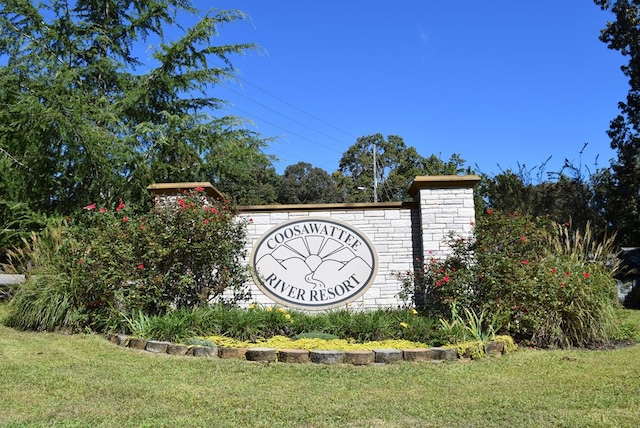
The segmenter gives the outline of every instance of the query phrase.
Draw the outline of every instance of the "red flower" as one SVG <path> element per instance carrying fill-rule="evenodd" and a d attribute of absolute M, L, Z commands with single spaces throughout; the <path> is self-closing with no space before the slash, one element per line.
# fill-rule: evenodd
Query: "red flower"
<path fill-rule="evenodd" d="M 125 208 L 125 204 L 123 202 L 121 198 L 120 197 L 119 203 L 116 209 L 116 211 L 120 211 L 121 210 L 124 208 Z"/>
<path fill-rule="evenodd" d="M 590 274 L 587 272 L 584 273 L 584 278 L 587 279 L 590 277 Z"/>
<path fill-rule="evenodd" d="M 488 215 L 491 215 L 493 211 L 491 210 L 493 209 L 487 209 L 486 212 Z"/>
<path fill-rule="evenodd" d="M 99 210 L 100 213 L 104 213 L 106 212 L 106 208 L 105 207 L 101 207 Z"/>
<path fill-rule="evenodd" d="M 522 263 L 524 265 L 528 265 L 529 263 L 529 261 L 527 260 L 523 260 Z"/>
<path fill-rule="evenodd" d="M 78 263 L 81 264 L 85 261 L 83 259 L 79 259 Z"/>
<path fill-rule="evenodd" d="M 444 282 L 448 283 L 450 279 L 448 276 L 444 276 L 443 279 Z"/>
<path fill-rule="evenodd" d="M 215 207 L 211 207 L 210 211 L 212 212 L 210 213 L 216 213 L 217 211 Z"/>
<path fill-rule="evenodd" d="M 204 219 L 204 223 L 205 225 L 209 223 L 209 220 L 208 219 Z"/>
<path fill-rule="evenodd" d="M 130 219 L 129 218 L 125 216 L 125 217 L 122 218 L 122 222 L 126 222 Z"/>
<path fill-rule="evenodd" d="M 184 206 L 185 204 L 185 203 L 184 199 L 180 199 L 179 198 L 178 203 L 180 206 Z"/>
<path fill-rule="evenodd" d="M 249 221 L 251 223 L 253 223 L 253 218 L 250 218 Z"/>
<path fill-rule="evenodd" d="M 202 187 L 197 187 L 196 190 L 198 192 L 203 192 L 204 190 L 204 188 Z"/>
<path fill-rule="evenodd" d="M 528 239 L 524 236 L 523 236 L 520 238 L 522 242 L 524 242 Z"/>
<path fill-rule="evenodd" d="M 552 268 L 551 271 L 553 274 L 556 274 L 557 271 L 556 268 Z"/>
<path fill-rule="evenodd" d="M 565 272 L 565 277 L 569 277 L 570 276 L 570 272 Z"/>
<path fill-rule="evenodd" d="M 144 269 L 144 265 L 145 264 L 141 263 L 137 265 L 137 269 L 141 270 Z"/>
<path fill-rule="evenodd" d="M 144 229 L 146 227 L 142 224 L 140 224 L 139 228 L 142 229 Z"/>
<path fill-rule="evenodd" d="M 564 288 L 566 286 L 564 285 L 566 284 L 562 283 L 561 282 L 560 287 Z"/>
<path fill-rule="evenodd" d="M 92 210 L 96 208 L 96 204 L 94 203 L 91 204 L 84 207 L 83 208 L 83 209 L 88 210 Z"/>

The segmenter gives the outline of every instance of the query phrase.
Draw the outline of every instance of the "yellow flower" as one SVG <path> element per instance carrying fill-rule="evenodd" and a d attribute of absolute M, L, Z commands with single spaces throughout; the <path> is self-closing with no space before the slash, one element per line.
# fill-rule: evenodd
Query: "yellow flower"
<path fill-rule="evenodd" d="M 412 309 L 411 312 L 413 315 L 417 315 L 418 313 L 416 309 Z"/>
<path fill-rule="evenodd" d="M 249 306 L 249 309 L 255 309 L 256 307 L 257 306 L 253 303 L 252 302 Z"/>
<path fill-rule="evenodd" d="M 272 307 L 267 307 L 266 310 L 268 312 L 270 312 L 272 309 Z"/>
<path fill-rule="evenodd" d="M 283 308 L 277 308 L 277 311 L 281 313 L 286 313 L 287 311 Z"/>
<path fill-rule="evenodd" d="M 291 317 L 291 315 L 287 313 L 287 314 L 284 315 L 285 320 L 286 319 L 290 319 Z"/>
<path fill-rule="evenodd" d="M 400 325 L 401 327 L 406 328 L 408 327 L 408 324 L 405 322 L 401 322 Z"/>

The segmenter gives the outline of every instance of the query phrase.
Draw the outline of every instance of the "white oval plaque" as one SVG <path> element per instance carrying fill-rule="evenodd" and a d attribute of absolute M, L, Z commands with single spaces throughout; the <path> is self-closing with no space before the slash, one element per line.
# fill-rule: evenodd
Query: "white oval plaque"
<path fill-rule="evenodd" d="M 344 222 L 326 218 L 307 217 L 282 223 L 265 233 L 254 246 L 250 260 L 257 285 L 264 294 L 283 305 L 309 310 L 319 310 L 345 304 L 361 296 L 370 287 L 377 273 L 377 256 L 375 248 L 365 235 L 355 228 Z"/>

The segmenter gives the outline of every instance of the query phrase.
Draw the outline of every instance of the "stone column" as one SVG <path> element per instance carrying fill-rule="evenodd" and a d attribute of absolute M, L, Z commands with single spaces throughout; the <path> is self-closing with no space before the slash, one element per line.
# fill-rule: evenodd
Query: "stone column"
<path fill-rule="evenodd" d="M 422 246 L 422 261 L 432 257 L 440 257 L 450 253 L 450 249 L 446 242 L 451 231 L 458 236 L 466 237 L 470 236 L 475 222 L 475 217 L 473 187 L 479 182 L 480 177 L 473 175 L 463 176 L 422 176 L 416 177 L 409 190 L 410 195 L 415 199 L 418 204 L 421 240 Z"/>

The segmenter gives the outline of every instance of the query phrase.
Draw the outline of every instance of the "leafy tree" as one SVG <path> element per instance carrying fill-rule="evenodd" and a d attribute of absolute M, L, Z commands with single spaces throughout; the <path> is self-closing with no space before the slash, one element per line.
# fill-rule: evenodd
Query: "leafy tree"
<path fill-rule="evenodd" d="M 0 103 L 0 195 L 4 200 L 25 202 L 36 212 L 67 213 L 94 200 L 111 205 L 121 197 L 134 201 L 147 199 L 146 187 L 150 182 L 177 181 L 210 181 L 217 185 L 244 181 L 247 171 L 271 166 L 271 160 L 260 152 L 265 143 L 258 136 L 244 129 L 238 119 L 213 115 L 223 102 L 210 94 L 220 82 L 233 77 L 234 71 L 229 58 L 253 48 L 252 44 L 214 45 L 220 26 L 245 19 L 239 11 L 211 11 L 189 28 L 180 28 L 179 21 L 198 12 L 189 0 L 50 0 L 36 3 L 25 0 L 7 0 L 0 3 Z M 170 40 L 165 31 L 170 27 L 182 34 Z"/>
<path fill-rule="evenodd" d="M 600 38 L 611 49 L 619 51 L 623 56 L 628 57 L 628 63 L 620 68 L 629 81 L 629 90 L 625 101 L 618 102 L 620 113 L 611 123 L 608 133 L 611 140 L 611 147 L 617 151 L 617 159 L 612 165 L 612 174 L 600 177 L 606 203 L 606 217 L 610 224 L 619 231 L 618 236 L 623 244 L 640 245 L 640 42 L 640 6 L 637 1 L 623 0 L 594 0 L 602 9 L 611 11 L 615 17 L 601 32 Z"/>
<path fill-rule="evenodd" d="M 373 200 L 374 168 L 374 149 L 375 154 L 377 201 L 402 201 L 408 198 L 407 190 L 415 177 L 423 175 L 453 175 L 469 172 L 468 168 L 463 168 L 464 160 L 457 154 L 452 155 L 449 161 L 445 162 L 437 156 L 431 155 L 428 159 L 421 156 L 414 147 L 408 147 L 400 136 L 390 135 L 385 139 L 381 134 L 360 137 L 342 156 L 336 176 L 346 202 L 369 202 Z"/>
<path fill-rule="evenodd" d="M 599 177 L 606 177 L 606 169 L 598 170 L 592 174 L 584 173 L 581 164 L 575 165 L 565 158 L 565 163 L 560 172 L 545 173 L 546 162 L 539 166 L 528 169 L 525 165 L 519 164 L 517 173 L 509 169 L 492 177 L 483 174 L 482 179 L 476 190 L 476 214 L 480 215 L 488 208 L 509 213 L 518 213 L 531 216 L 545 216 L 561 224 L 569 223 L 578 228 L 590 227 L 600 237 L 606 230 L 601 208 L 602 200 L 599 196 Z M 533 171 L 537 171 L 536 175 L 532 178 Z"/>
<path fill-rule="evenodd" d="M 279 190 L 279 202 L 285 204 L 333 203 L 340 201 L 338 189 L 334 178 L 322 169 L 305 162 L 299 162 L 286 168 L 283 175 L 281 186 Z"/>

